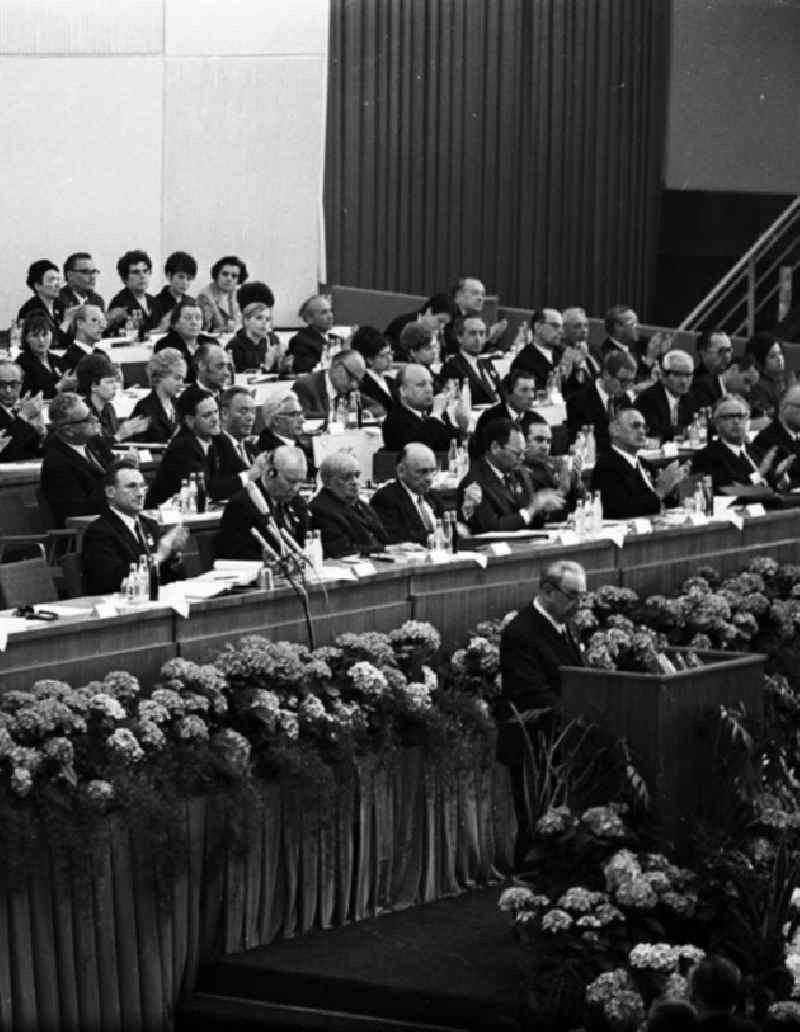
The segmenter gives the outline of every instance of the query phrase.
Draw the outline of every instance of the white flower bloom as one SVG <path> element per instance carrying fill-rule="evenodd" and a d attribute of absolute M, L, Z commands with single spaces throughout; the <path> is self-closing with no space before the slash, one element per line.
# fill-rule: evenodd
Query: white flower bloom
<path fill-rule="evenodd" d="M 91 697 L 89 704 L 89 708 L 99 712 L 112 719 L 119 720 L 124 720 L 126 717 L 126 712 L 120 703 L 111 696 L 105 693 L 97 693 Z"/>
<path fill-rule="evenodd" d="M 133 732 L 126 728 L 118 728 L 106 739 L 106 743 L 111 750 L 119 755 L 128 762 L 133 763 L 137 762 L 142 759 L 144 753 L 138 741 Z"/>
<path fill-rule="evenodd" d="M 529 889 L 523 886 L 512 886 L 502 891 L 498 904 L 499 908 L 504 911 L 512 911 L 527 908 L 533 905 L 532 901 L 536 898 L 533 892 Z"/>
<path fill-rule="evenodd" d="M 573 919 L 566 911 L 556 908 L 548 912 L 543 916 L 541 924 L 542 930 L 550 932 L 554 934 L 563 931 L 567 930 L 573 925 Z"/>

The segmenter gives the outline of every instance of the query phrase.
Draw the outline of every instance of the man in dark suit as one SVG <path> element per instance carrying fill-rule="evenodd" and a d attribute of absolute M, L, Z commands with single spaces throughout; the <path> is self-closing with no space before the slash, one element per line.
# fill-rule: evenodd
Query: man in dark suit
<path fill-rule="evenodd" d="M 40 479 L 41 491 L 53 515 L 55 527 L 62 528 L 67 517 L 100 513 L 106 503 L 103 482 L 107 466 L 113 461 L 111 451 L 99 435 L 99 421 L 79 395 L 66 391 L 52 400 L 49 411 L 51 431 L 46 441 Z"/>
<path fill-rule="evenodd" d="M 23 376 L 22 368 L 8 359 L 0 359 L 0 463 L 16 462 L 40 457 L 42 450 L 42 441 L 44 434 L 44 426 L 41 411 L 41 400 L 37 398 L 20 401 L 20 393 Z"/>
<path fill-rule="evenodd" d="M 483 452 L 482 435 L 487 426 L 499 419 L 508 419 L 522 431 L 523 435 L 527 437 L 527 432 L 530 425 L 541 418 L 533 408 L 536 391 L 536 383 L 534 375 L 529 369 L 518 367 L 512 368 L 502 384 L 503 400 L 496 405 L 482 412 L 477 422 L 470 444 L 470 454 L 475 456 Z"/>
<path fill-rule="evenodd" d="M 634 405 L 632 389 L 636 376 L 636 363 L 630 355 L 620 352 L 607 355 L 603 361 L 603 370 L 600 378 L 568 397 L 566 405 L 567 415 L 568 441 L 573 444 L 583 426 L 589 425 L 593 428 L 597 454 L 608 450 L 610 446 L 609 421 L 618 410 Z"/>
<path fill-rule="evenodd" d="M 532 831 L 528 819 L 524 771 L 525 759 L 528 752 L 522 728 L 512 709 L 512 705 L 523 718 L 532 711 L 551 709 L 549 725 L 556 721 L 561 697 L 561 668 L 565 666 L 583 666 L 579 645 L 569 626 L 569 622 L 586 590 L 585 572 L 578 563 L 560 561 L 549 566 L 540 577 L 538 589 L 533 601 L 522 608 L 501 633 L 500 658 L 502 689 L 496 708 L 498 730 L 497 759 L 509 767 L 511 777 L 518 828 L 515 850 L 515 869 L 522 867 L 532 840 Z M 531 724 L 537 720 L 531 713 Z"/>
<path fill-rule="evenodd" d="M 389 537 L 378 515 L 359 498 L 359 480 L 361 475 L 357 460 L 348 452 L 340 451 L 326 457 L 320 465 L 320 475 L 323 487 L 311 501 L 312 527 L 321 531 L 324 558 L 338 558 L 342 556 L 383 551 L 389 541 Z"/>
<path fill-rule="evenodd" d="M 662 364 L 663 371 L 661 381 L 641 392 L 635 404 L 646 420 L 649 435 L 669 442 L 678 434 L 683 433 L 691 423 L 697 410 L 696 402 L 690 393 L 694 366 L 692 357 L 685 351 L 674 348 L 664 356 Z"/>
<path fill-rule="evenodd" d="M 727 369 L 732 357 L 732 347 L 730 339 L 724 331 L 716 329 L 702 331 L 697 340 L 698 362 L 694 375 L 691 389 L 698 407 L 713 406 L 723 395 L 723 389 L 719 377 Z"/>
<path fill-rule="evenodd" d="M 259 479 L 267 462 L 261 454 L 248 467 L 234 448 L 229 438 L 221 433 L 219 407 L 213 395 L 193 384 L 182 393 L 176 405 L 180 428 L 168 444 L 155 478 L 148 492 L 147 507 L 159 505 L 179 492 L 182 480 L 194 473 L 204 473 L 207 495 L 215 501 L 227 499 L 250 481 Z"/>
<path fill-rule="evenodd" d="M 563 327 L 562 343 L 563 349 L 560 365 L 562 369 L 561 393 L 565 398 L 586 386 L 600 375 L 602 366 L 602 357 L 589 347 L 589 325 L 585 310 L 581 307 L 573 306 L 562 311 Z"/>
<path fill-rule="evenodd" d="M 306 457 L 308 478 L 313 479 L 316 475 L 310 438 L 303 432 L 304 412 L 295 392 L 287 387 L 285 394 L 272 397 L 261 406 L 264 428 L 259 436 L 257 446 L 258 450 L 271 452 L 282 444 L 299 447 Z"/>
<path fill-rule="evenodd" d="M 452 297 L 446 293 L 440 293 L 428 298 L 418 311 L 399 315 L 391 321 L 384 332 L 384 336 L 393 344 L 396 358 L 405 361 L 421 361 L 410 353 L 407 345 L 414 337 L 402 336 L 409 325 L 416 325 L 425 331 L 429 340 L 436 334 L 441 333 L 444 327 L 450 324 L 457 313 Z"/>
<path fill-rule="evenodd" d="M 764 455 L 773 448 L 777 448 L 774 461 L 777 475 L 776 482 L 780 489 L 800 486 L 800 386 L 793 386 L 784 392 L 780 401 L 777 417 L 757 435 L 753 442 L 754 450 Z M 0 367 L 0 386 L 2 386 L 2 367 Z"/>
<path fill-rule="evenodd" d="M 723 398 L 733 394 L 748 398 L 753 388 L 758 382 L 760 374 L 753 355 L 747 354 L 732 357 L 727 366 L 716 376 L 703 378 L 695 382 L 691 392 L 693 400 L 698 408 L 713 408 Z"/>
<path fill-rule="evenodd" d="M 59 292 L 59 297 L 65 310 L 78 306 L 89 305 L 98 307 L 101 311 L 105 313 L 105 300 L 94 290 L 99 272 L 90 253 L 84 252 L 77 252 L 68 256 L 63 266 L 65 284 Z"/>
<path fill-rule="evenodd" d="M 432 490 L 432 484 L 437 470 L 436 457 L 429 448 L 422 444 L 412 443 L 405 446 L 399 454 L 396 479 L 384 485 L 373 495 L 370 504 L 385 527 L 390 543 L 412 542 L 427 548 L 429 540 L 435 529 L 435 520 L 443 518 L 443 506 L 436 492 Z"/>
<path fill-rule="evenodd" d="M 100 594 L 119 591 L 122 582 L 129 571 L 130 564 L 139 560 L 141 556 L 152 556 L 158 564 L 161 584 L 180 579 L 185 576 L 179 551 L 188 541 L 188 531 L 179 525 L 162 534 L 157 524 L 141 514 L 147 485 L 137 466 L 127 460 L 111 463 L 104 479 L 106 505 L 98 518 L 87 529 L 82 540 L 81 557 L 84 590 L 89 594 Z"/>
<path fill-rule="evenodd" d="M 512 369 L 525 369 L 534 376 L 536 389 L 543 390 L 547 387 L 548 379 L 558 368 L 561 355 L 560 345 L 563 332 L 563 322 L 561 314 L 556 309 L 546 308 L 532 312 L 531 320 L 533 331 L 533 340 L 524 347 L 512 364 Z"/>
<path fill-rule="evenodd" d="M 592 475 L 591 490 L 600 492 L 604 517 L 611 519 L 625 519 L 659 514 L 662 503 L 672 492 L 689 471 L 687 466 L 682 467 L 676 460 L 661 470 L 655 478 L 651 478 L 638 456 L 646 441 L 646 425 L 643 415 L 636 409 L 630 408 L 618 412 L 610 426 L 611 448 L 597 459 Z"/>
<path fill-rule="evenodd" d="M 721 493 L 723 488 L 735 485 L 766 485 L 776 453 L 770 450 L 765 457 L 758 449 L 747 445 L 747 432 L 750 413 L 748 404 L 742 396 L 728 394 L 719 401 L 714 411 L 713 422 L 719 437 L 693 456 L 691 466 L 692 474 L 711 475 L 715 495 Z"/>
<path fill-rule="evenodd" d="M 228 439 L 246 467 L 250 466 L 259 452 L 257 439 L 252 433 L 255 424 L 256 412 L 255 400 L 247 387 L 233 386 L 223 391 L 220 397 L 220 417 L 222 432 Z"/>
<path fill-rule="evenodd" d="M 535 491 L 530 476 L 524 467 L 525 441 L 521 431 L 508 420 L 499 420 L 487 427 L 484 433 L 485 450 L 483 456 L 473 463 L 468 474 L 458 486 L 458 511 L 474 534 L 499 531 L 513 531 L 542 525 L 545 512 L 558 510 L 564 506 L 564 496 L 553 490 Z"/>
<path fill-rule="evenodd" d="M 495 404 L 499 401 L 499 380 L 490 359 L 479 359 L 487 340 L 486 323 L 478 316 L 468 316 L 456 320 L 455 329 L 460 350 L 444 364 L 441 375 L 444 381 L 456 380 L 462 385 L 469 383 L 472 405 Z"/>
<path fill-rule="evenodd" d="M 445 357 L 458 353 L 459 345 L 456 321 L 472 316 L 481 317 L 486 299 L 486 287 L 480 279 L 470 276 L 460 276 L 451 289 L 453 320 L 442 327 L 444 343 L 442 352 Z M 493 348 L 500 341 L 507 328 L 507 320 L 503 319 L 489 327 L 485 342 Z"/>
<path fill-rule="evenodd" d="M 382 428 L 384 448 L 389 451 L 400 451 L 407 443 L 416 442 L 424 444 L 435 452 L 448 450 L 452 440 L 460 440 L 468 427 L 469 413 L 461 403 L 455 409 L 456 424 L 451 423 L 447 413 L 448 395 L 444 393 L 434 396 L 431 372 L 423 366 L 410 364 L 399 370 L 397 381 L 399 402 L 385 419 Z"/>
<path fill-rule="evenodd" d="M 329 369 L 305 374 L 297 377 L 292 386 L 303 408 L 306 418 L 321 418 L 327 421 L 329 416 L 332 402 L 348 404 L 350 396 L 353 392 L 357 393 L 361 410 L 376 412 L 381 407 L 374 400 L 361 393 L 360 386 L 366 372 L 365 364 L 362 356 L 355 350 L 338 351 L 332 359 Z"/>
<path fill-rule="evenodd" d="M 216 554 L 222 559 L 261 560 L 263 552 L 262 545 L 251 532 L 255 529 L 269 547 L 280 554 L 285 548 L 285 542 L 281 540 L 280 531 L 286 531 L 302 548 L 308 530 L 309 516 L 307 505 L 298 492 L 307 475 L 305 458 L 300 448 L 280 444 L 272 453 L 262 476 L 231 497 L 225 508 L 216 540 Z"/>
<path fill-rule="evenodd" d="M 648 380 L 653 362 L 648 356 L 640 341 L 638 317 L 635 311 L 627 304 L 617 304 L 608 309 L 604 318 L 606 337 L 601 346 L 601 355 L 606 356 L 619 351 L 632 357 L 636 363 L 637 369 L 636 379 L 640 381 Z"/>
<path fill-rule="evenodd" d="M 341 345 L 341 340 L 330 332 L 333 325 L 334 315 L 330 298 L 324 295 L 313 295 L 304 301 L 299 310 L 298 315 L 306 324 L 289 342 L 287 354 L 293 359 L 293 370 L 295 374 L 310 373 L 320 363 L 324 351 L 332 345 Z"/>

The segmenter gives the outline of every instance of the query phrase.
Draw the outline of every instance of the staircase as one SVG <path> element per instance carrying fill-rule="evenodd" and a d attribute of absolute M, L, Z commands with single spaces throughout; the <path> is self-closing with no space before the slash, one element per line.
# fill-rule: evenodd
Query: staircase
<path fill-rule="evenodd" d="M 696 306 L 679 326 L 679 330 L 695 331 L 710 328 L 724 329 L 730 336 L 750 336 L 761 326 L 773 326 L 785 318 L 792 305 L 791 295 L 793 274 L 800 264 L 800 195 L 793 200 L 719 282 Z"/>

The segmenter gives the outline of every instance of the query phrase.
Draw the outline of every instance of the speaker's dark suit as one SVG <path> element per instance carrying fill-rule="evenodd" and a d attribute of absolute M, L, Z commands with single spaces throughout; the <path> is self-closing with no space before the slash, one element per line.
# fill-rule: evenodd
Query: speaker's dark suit
<path fill-rule="evenodd" d="M 530 474 L 523 468 L 510 474 L 510 484 L 507 484 L 496 475 L 484 457 L 473 464 L 468 474 L 459 485 L 457 494 L 459 514 L 463 514 L 463 504 L 466 488 L 473 483 L 480 487 L 482 498 L 470 517 L 466 521 L 471 532 L 476 534 L 485 532 L 526 529 L 529 525 L 519 511 L 530 504 L 534 493 Z M 537 513 L 530 526 L 541 526 L 544 518 L 543 513 Z"/>
<path fill-rule="evenodd" d="M 661 503 L 659 497 L 644 478 L 639 470 L 631 465 L 624 457 L 614 450 L 610 450 L 598 457 L 591 479 L 591 490 L 600 492 L 604 517 L 611 519 L 624 519 L 659 514 Z"/>
<path fill-rule="evenodd" d="M 586 424 L 593 427 L 597 453 L 607 451 L 610 446 L 609 425 L 609 414 L 593 382 L 566 399 L 568 438 L 570 444 L 574 443 L 578 433 Z M 634 403 L 628 394 L 612 398 L 612 408 L 614 412 L 627 408 L 633 407 Z"/>
<path fill-rule="evenodd" d="M 548 378 L 558 367 L 561 351 L 554 348 L 550 361 L 532 342 L 524 346 L 511 365 L 511 371 L 522 368 L 534 376 L 537 390 L 545 390 Z"/>
<path fill-rule="evenodd" d="M 143 535 L 144 547 L 112 509 L 107 506 L 98 519 L 89 525 L 83 537 L 81 552 L 84 591 L 88 594 L 101 594 L 118 591 L 131 563 L 137 561 L 142 554 L 154 553 L 163 532 L 153 520 L 143 516 L 139 517 Z M 179 556 L 174 555 L 159 565 L 159 573 L 162 584 L 183 578 L 184 572 Z"/>
<path fill-rule="evenodd" d="M 242 484 L 239 474 L 247 468 L 225 434 L 221 434 L 212 437 L 208 453 L 204 452 L 197 437 L 185 428 L 178 431 L 168 444 L 153 482 L 147 494 L 147 507 L 159 505 L 180 491 L 182 479 L 199 472 L 204 474 L 208 496 L 216 501 L 226 499 L 240 489 Z"/>
<path fill-rule="evenodd" d="M 382 425 L 382 429 L 384 448 L 389 451 L 400 451 L 407 443 L 416 442 L 424 444 L 435 452 L 448 451 L 451 440 L 460 438 L 459 431 L 445 417 L 441 419 L 423 415 L 409 409 L 399 402 L 387 416 Z"/>
<path fill-rule="evenodd" d="M 99 436 L 92 438 L 86 449 L 95 458 L 95 462 L 86 459 L 56 436 L 52 435 L 46 440 L 40 479 L 41 490 L 52 512 L 56 527 L 63 527 L 67 517 L 100 513 L 106 505 L 103 483 L 106 468 L 112 460 L 111 451 Z"/>
<path fill-rule="evenodd" d="M 378 516 L 370 507 L 359 500 L 352 506 L 344 503 L 327 488 L 323 487 L 311 501 L 312 527 L 321 531 L 324 558 L 336 558 L 347 555 L 382 551 L 389 542 L 389 537 Z"/>
<path fill-rule="evenodd" d="M 795 460 L 788 470 L 788 474 L 792 487 L 800 486 L 800 439 L 793 437 L 779 420 L 775 419 L 756 436 L 753 442 L 754 451 L 764 455 L 772 448 L 777 446 L 778 451 L 773 462 L 773 468 L 790 456 L 795 456 Z M 0 460 L 2 460 L 2 453 L 0 453 Z"/>
<path fill-rule="evenodd" d="M 378 515 L 387 533 L 389 543 L 413 542 L 426 547 L 429 532 L 425 527 L 417 507 L 402 484 L 396 479 L 386 484 L 373 494 L 370 505 Z M 442 518 L 443 506 L 436 492 L 432 491 L 425 498 L 432 511 L 434 518 Z"/>
<path fill-rule="evenodd" d="M 666 389 L 663 384 L 657 383 L 643 391 L 637 398 L 636 407 L 646 419 L 649 435 L 660 437 L 662 441 L 671 441 L 676 433 L 684 431 L 692 422 L 697 406 L 691 393 L 679 397 L 678 406 L 678 426 L 673 426 L 671 422 L 669 403 Z"/>
<path fill-rule="evenodd" d="M 490 360 L 484 359 L 478 359 L 477 363 L 480 375 L 475 372 L 472 366 L 460 352 L 448 360 L 442 368 L 441 375 L 444 381 L 456 379 L 463 385 L 467 381 L 470 386 L 471 397 L 473 405 L 494 404 L 499 400 L 500 393 L 499 380 Z"/>
<path fill-rule="evenodd" d="M 139 400 L 132 411 L 131 418 L 145 416 L 151 420 L 147 429 L 132 439 L 141 442 L 166 443 L 170 440 L 177 428 L 176 420 L 167 415 L 156 392 L 152 390 L 149 394 Z"/>
<path fill-rule="evenodd" d="M 252 528 L 257 529 L 271 547 L 277 551 L 281 551 L 280 544 L 268 527 L 269 517 L 261 513 L 251 499 L 248 490 L 242 489 L 231 497 L 225 508 L 216 540 L 216 554 L 221 559 L 261 560 L 262 555 L 261 547 L 251 533 Z M 288 504 L 273 502 L 259 481 L 257 486 L 278 527 L 287 531 L 300 545 L 304 544 L 309 522 L 308 508 L 304 500 L 298 495 Z"/>
<path fill-rule="evenodd" d="M 746 451 L 749 458 L 736 454 L 720 440 L 715 440 L 692 457 L 691 470 L 693 474 L 710 475 L 712 479 L 714 494 L 720 494 L 723 488 L 736 484 L 748 485 L 753 483 L 752 476 L 757 470 L 763 454 L 754 447 L 748 446 Z"/>
<path fill-rule="evenodd" d="M 11 438 L 7 446 L 0 451 L 0 463 L 7 463 L 21 461 L 39 457 L 42 453 L 42 442 L 39 434 L 32 426 L 18 416 L 8 412 L 4 407 L 0 405 L 0 432 L 4 432 Z"/>

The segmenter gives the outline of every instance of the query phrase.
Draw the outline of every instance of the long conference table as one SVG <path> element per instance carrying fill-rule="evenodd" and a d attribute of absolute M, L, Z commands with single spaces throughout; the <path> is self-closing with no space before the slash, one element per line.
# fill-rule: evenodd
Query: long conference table
<path fill-rule="evenodd" d="M 341 579 L 308 586 L 317 645 L 328 644 L 342 632 L 389 631 L 408 619 L 428 620 L 440 630 L 446 647 L 464 644 L 468 631 L 484 618 L 500 616 L 530 600 L 540 573 L 548 563 L 561 559 L 577 560 L 586 568 L 590 588 L 605 585 L 627 586 L 644 595 L 672 592 L 702 564 L 712 565 L 724 574 L 738 571 L 754 556 L 769 555 L 782 562 L 800 561 L 797 509 L 745 519 L 742 530 L 729 523 L 674 527 L 626 538 L 621 548 L 605 538 L 572 545 L 512 543 L 508 554 L 481 557 L 455 555 L 445 562 L 375 563 L 375 572 L 356 579 Z M 114 616 L 93 616 L 93 600 L 74 599 L 63 604 L 81 612 L 46 623 L 31 620 L 25 630 L 9 633 L 0 660 L 0 683 L 5 690 L 26 688 L 37 678 L 58 678 L 77 686 L 115 669 L 129 670 L 146 683 L 154 681 L 163 662 L 176 655 L 204 662 L 243 634 L 258 633 L 275 640 L 306 642 L 305 618 L 299 601 L 290 587 L 279 587 L 272 591 L 248 590 L 191 604 L 188 618 L 161 604 L 138 607 Z"/>

